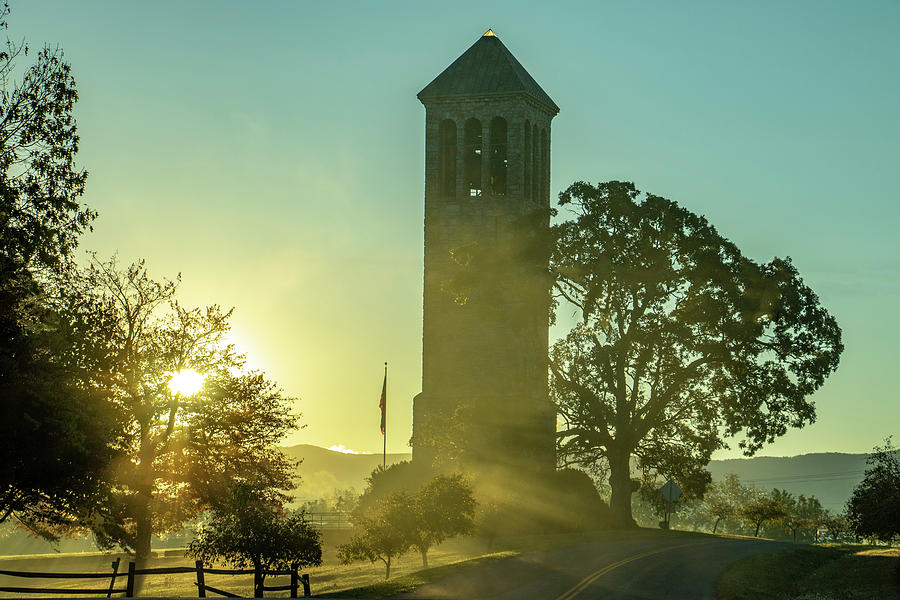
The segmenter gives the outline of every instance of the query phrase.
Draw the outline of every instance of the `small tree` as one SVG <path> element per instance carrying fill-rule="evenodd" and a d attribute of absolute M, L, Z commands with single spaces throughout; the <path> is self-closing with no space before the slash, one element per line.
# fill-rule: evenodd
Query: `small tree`
<path fill-rule="evenodd" d="M 742 507 L 739 512 L 740 517 L 755 527 L 754 537 L 758 537 L 761 526 L 767 521 L 780 520 L 784 518 L 787 513 L 783 497 L 775 492 L 778 490 L 773 490 L 773 493 L 766 496 L 762 496 L 749 502 Z"/>
<path fill-rule="evenodd" d="M 785 529 L 791 533 L 794 542 L 796 542 L 798 531 L 806 527 L 806 521 L 800 509 L 800 503 L 806 499 L 802 495 L 798 498 L 786 490 L 782 490 L 774 489 L 772 493 L 773 497 L 778 499 L 784 508 L 784 514 L 780 519 L 780 523 Z"/>
<path fill-rule="evenodd" d="M 889 436 L 883 446 L 876 446 L 867 459 L 868 467 L 865 472 L 864 478 L 856 488 L 847 504 L 847 517 L 856 535 L 866 537 L 873 536 L 886 541 L 900 534 L 900 460 Z"/>
<path fill-rule="evenodd" d="M 713 533 L 716 534 L 719 523 L 723 520 L 728 518 L 734 514 L 735 508 L 728 499 L 721 496 L 714 496 L 705 502 L 704 505 L 709 516 L 715 520 L 714 523 Z"/>
<path fill-rule="evenodd" d="M 414 545 L 422 557 L 423 567 L 428 568 L 427 553 L 430 548 L 454 536 L 470 534 L 473 530 L 476 504 L 471 486 L 467 484 L 460 473 L 452 475 L 437 475 L 416 494 L 417 524 Z"/>
<path fill-rule="evenodd" d="M 430 548 L 452 537 L 471 533 L 474 528 L 476 502 L 471 487 L 460 474 L 435 476 L 413 493 L 403 487 L 393 493 L 385 494 L 388 485 L 407 484 L 421 476 L 420 472 L 410 473 L 411 463 L 404 467 L 386 470 L 376 469 L 369 479 L 369 485 L 357 510 L 357 519 L 363 533 L 353 537 L 350 542 L 339 547 L 339 557 L 344 564 L 357 560 L 382 561 L 386 568 L 386 578 L 390 578 L 391 561 L 413 548 L 421 554 L 424 568 L 428 567 L 427 554 Z"/>
<path fill-rule="evenodd" d="M 716 533 L 720 521 L 727 520 L 736 514 L 748 499 L 748 496 L 752 493 L 750 489 L 742 485 L 737 475 L 730 473 L 725 475 L 723 479 L 710 485 L 704 497 L 701 509 L 714 523 L 713 533 Z"/>
<path fill-rule="evenodd" d="M 417 520 L 416 499 L 407 491 L 399 491 L 377 500 L 375 504 L 359 522 L 360 533 L 352 537 L 349 543 L 338 546 L 338 557 L 342 564 L 348 564 L 357 560 L 367 560 L 373 563 L 379 559 L 385 566 L 385 579 L 389 579 L 393 560 L 405 554 L 413 545 L 416 539 L 418 527 Z"/>
<path fill-rule="evenodd" d="M 813 536 L 817 538 L 819 525 L 822 523 L 824 511 L 818 499 L 813 496 L 807 497 L 801 494 L 795 498 L 791 495 L 786 505 L 787 511 L 787 515 L 782 521 L 786 528 L 791 531 L 794 543 L 796 542 L 798 533 L 805 531 L 811 532 Z"/>
<path fill-rule="evenodd" d="M 210 563 L 223 562 L 235 568 L 253 567 L 255 572 L 254 589 L 256 597 L 262 597 L 264 579 L 268 570 L 281 570 L 320 565 L 322 556 L 320 533 L 297 511 L 286 512 L 274 501 L 247 484 L 236 484 L 231 489 L 227 500 L 213 511 L 211 522 L 200 530 L 196 539 L 190 544 L 188 554 L 193 557 Z"/>
<path fill-rule="evenodd" d="M 822 525 L 825 529 L 831 541 L 837 543 L 846 540 L 851 532 L 851 526 L 845 513 L 832 513 L 831 511 L 825 510 L 822 517 Z"/>

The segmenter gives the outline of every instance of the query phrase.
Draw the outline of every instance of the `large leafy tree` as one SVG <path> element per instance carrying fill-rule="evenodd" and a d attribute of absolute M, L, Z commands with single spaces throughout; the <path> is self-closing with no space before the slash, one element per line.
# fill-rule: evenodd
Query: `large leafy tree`
<path fill-rule="evenodd" d="M 48 533 L 55 527 L 72 522 L 75 513 L 91 503 L 99 489 L 99 475 L 115 452 L 116 426 L 105 395 L 94 384 L 92 377 L 69 358 L 77 341 L 68 336 L 67 319 L 55 301 L 62 289 L 57 283 L 72 267 L 71 258 L 81 233 L 88 229 L 95 214 L 79 202 L 88 174 L 75 165 L 78 137 L 73 111 L 78 96 L 71 70 L 60 49 L 43 48 L 32 57 L 27 44 L 8 41 L 0 50 L 0 397 L 4 413 L 0 425 L 0 523 L 14 517 L 37 532 Z M 0 29 L 6 29 L 9 9 L 5 2 L 0 9 Z"/>
<path fill-rule="evenodd" d="M 815 420 L 815 411 L 810 396 L 837 367 L 842 348 L 840 328 L 787 258 L 760 264 L 744 256 L 735 245 L 720 235 L 705 219 L 664 198 L 650 194 L 642 196 L 632 183 L 612 182 L 593 185 L 578 181 L 560 195 L 560 206 L 572 211 L 572 219 L 555 226 L 556 244 L 551 260 L 558 300 L 577 306 L 581 317 L 577 325 L 551 349 L 551 392 L 563 424 L 557 435 L 562 462 L 586 465 L 600 462 L 609 467 L 612 511 L 620 524 L 631 524 L 632 460 L 686 486 L 708 482 L 703 472 L 714 450 L 724 447 L 726 437 L 742 435 L 739 445 L 748 456 L 792 427 L 800 427 Z"/>
<path fill-rule="evenodd" d="M 882 446 L 876 446 L 867 459 L 868 467 L 865 471 L 864 478 L 857 486 L 847 504 L 847 519 L 856 534 L 863 537 L 875 537 L 886 541 L 900 535 L 900 452 L 893 445 L 889 437 Z"/>
<path fill-rule="evenodd" d="M 149 556 L 152 535 L 176 530 L 206 509 L 236 480 L 265 491 L 273 502 L 284 502 L 293 486 L 294 464 L 276 447 L 284 435 L 297 424 L 291 409 L 291 400 L 261 373 L 243 371 L 243 359 L 227 341 L 230 314 L 216 306 L 188 309 L 176 301 L 177 281 L 156 281 L 149 276 L 142 261 L 122 269 L 115 259 L 104 262 L 95 259 L 89 270 L 85 271 L 67 309 L 76 338 L 84 344 L 76 354 L 96 379 L 96 384 L 113 400 L 113 409 L 121 425 L 124 455 L 106 475 L 107 493 L 91 524 L 100 543 L 133 549 L 140 560 Z M 177 374 L 190 370 L 205 377 L 202 387 L 189 396 L 170 385 Z"/>

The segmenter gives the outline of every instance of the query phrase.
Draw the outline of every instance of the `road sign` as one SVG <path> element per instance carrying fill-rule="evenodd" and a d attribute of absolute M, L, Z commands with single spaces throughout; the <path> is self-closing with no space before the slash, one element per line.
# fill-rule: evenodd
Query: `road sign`
<path fill-rule="evenodd" d="M 667 502 L 674 502 L 682 494 L 682 490 L 674 480 L 669 480 L 659 489 L 662 495 Z"/>

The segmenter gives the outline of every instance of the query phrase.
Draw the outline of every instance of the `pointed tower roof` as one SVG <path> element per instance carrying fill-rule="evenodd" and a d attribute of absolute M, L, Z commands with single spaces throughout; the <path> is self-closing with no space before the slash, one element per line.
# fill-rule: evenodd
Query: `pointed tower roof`
<path fill-rule="evenodd" d="M 422 101 L 447 97 L 492 94 L 525 93 L 545 105 L 555 114 L 559 112 L 559 108 L 499 39 L 490 28 L 486 33 L 420 92 L 417 97 Z"/>

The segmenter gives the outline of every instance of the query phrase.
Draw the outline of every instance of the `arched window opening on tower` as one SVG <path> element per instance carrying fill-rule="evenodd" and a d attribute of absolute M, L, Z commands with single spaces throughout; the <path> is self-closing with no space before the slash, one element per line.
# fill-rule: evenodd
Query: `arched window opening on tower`
<path fill-rule="evenodd" d="M 496 117 L 491 120 L 490 131 L 490 188 L 492 195 L 505 195 L 507 191 L 507 175 L 508 171 L 507 148 L 507 123 L 505 119 L 501 117 Z"/>
<path fill-rule="evenodd" d="M 441 122 L 439 134 L 440 139 L 439 154 L 439 177 L 440 193 L 442 197 L 455 197 L 456 193 L 456 180 L 457 132 L 456 123 L 452 120 L 447 119 Z"/>
<path fill-rule="evenodd" d="M 465 184 L 470 196 L 481 196 L 482 192 L 482 158 L 483 150 L 482 129 L 481 122 L 477 119 L 473 119 L 466 120 L 465 129 Z"/>
<path fill-rule="evenodd" d="M 530 197 L 532 180 L 531 158 L 531 147 L 532 143 L 531 136 L 531 123 L 526 119 L 524 127 L 524 196 L 526 199 Z"/>
<path fill-rule="evenodd" d="M 541 134 L 541 194 L 538 201 L 543 202 L 548 197 L 549 191 L 549 161 L 548 140 L 547 129 L 542 129 Z"/>
<path fill-rule="evenodd" d="M 540 155 L 539 151 L 540 145 L 539 139 L 540 134 L 538 126 L 536 124 L 533 126 L 532 151 L 532 171 L 533 175 L 532 196 L 532 200 L 539 201 L 540 197 L 540 191 L 542 184 L 542 173 L 540 167 Z"/>

